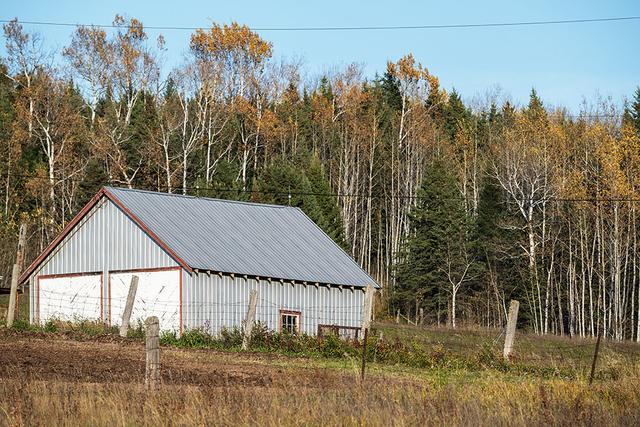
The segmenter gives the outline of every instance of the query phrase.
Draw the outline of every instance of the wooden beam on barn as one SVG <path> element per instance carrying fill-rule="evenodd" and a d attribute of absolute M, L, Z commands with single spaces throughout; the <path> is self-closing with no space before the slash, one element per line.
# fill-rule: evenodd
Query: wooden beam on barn
<path fill-rule="evenodd" d="M 17 294 L 18 280 L 22 266 L 24 255 L 24 249 L 26 238 L 26 224 L 22 223 L 20 227 L 19 232 L 16 260 L 12 270 L 11 284 L 9 304 L 6 321 L 7 327 L 12 327 L 15 318 L 17 305 Z"/>

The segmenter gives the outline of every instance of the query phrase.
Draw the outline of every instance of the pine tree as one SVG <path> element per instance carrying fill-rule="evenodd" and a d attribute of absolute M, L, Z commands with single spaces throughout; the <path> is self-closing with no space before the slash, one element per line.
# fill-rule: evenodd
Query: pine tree
<path fill-rule="evenodd" d="M 530 98 L 529 103 L 527 107 L 524 111 L 527 116 L 533 121 L 546 121 L 547 114 L 542 101 L 539 97 L 534 87 L 530 93 Z"/>
<path fill-rule="evenodd" d="M 304 211 L 317 225 L 339 245 L 345 249 L 347 248 L 344 236 L 344 231 L 339 208 L 335 197 L 330 195 L 332 191 L 329 183 L 324 174 L 323 166 L 317 157 L 313 157 L 310 161 L 306 171 L 295 164 L 283 159 L 275 161 L 266 167 L 256 182 L 254 195 L 252 201 L 298 207 Z M 298 163 L 305 163 L 305 159 L 299 159 Z"/>
<path fill-rule="evenodd" d="M 379 86 L 381 98 L 385 104 L 395 110 L 400 110 L 402 107 L 402 98 L 398 84 L 397 79 L 388 71 L 382 76 L 384 77 L 378 79 L 376 83 Z"/>
<path fill-rule="evenodd" d="M 309 182 L 310 186 L 320 210 L 321 216 L 318 225 L 339 245 L 347 250 L 347 244 L 344 237 L 344 228 L 339 207 L 335 196 L 320 196 L 324 194 L 331 194 L 332 190 L 328 181 L 325 175 L 323 166 L 320 160 L 317 156 L 313 156 L 307 169 L 306 176 Z"/>
<path fill-rule="evenodd" d="M 638 134 L 640 135 L 640 87 L 638 87 L 634 93 L 634 97 L 632 101 L 630 106 L 625 109 L 625 115 L 629 114 L 628 115 L 630 119 L 633 123 Z"/>
<path fill-rule="evenodd" d="M 455 276 L 459 278 L 464 274 L 472 274 L 476 267 L 474 262 L 469 263 L 473 258 L 470 237 L 472 236 L 470 224 L 464 208 L 463 202 L 456 188 L 456 181 L 449 168 L 444 162 L 438 161 L 427 169 L 419 194 L 419 200 L 411 215 L 412 233 L 404 247 L 403 261 L 397 268 L 397 285 L 393 301 L 395 308 L 410 310 L 413 306 L 425 308 L 431 315 L 436 314 L 438 319 L 443 308 L 448 307 L 447 312 L 451 313 L 449 298 L 451 294 L 451 279 Z"/>
<path fill-rule="evenodd" d="M 444 111 L 444 130 L 451 139 L 454 140 L 460 127 L 471 120 L 471 114 L 467 109 L 458 93 L 454 88 L 449 96 L 448 103 Z"/>

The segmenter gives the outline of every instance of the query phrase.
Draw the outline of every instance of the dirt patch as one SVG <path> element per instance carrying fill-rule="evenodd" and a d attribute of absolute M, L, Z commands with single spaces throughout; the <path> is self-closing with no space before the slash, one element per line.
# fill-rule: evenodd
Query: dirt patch
<path fill-rule="evenodd" d="M 50 336 L 46 334 L 26 334 L 3 331 L 0 335 L 0 379 L 13 379 L 97 383 L 140 383 L 144 381 L 145 363 L 144 345 L 137 341 L 122 340 L 112 336 L 80 341 L 63 336 Z M 325 388 L 353 381 L 353 377 L 328 369 L 295 369 L 287 367 L 286 363 L 268 364 L 281 357 L 256 353 L 237 354 L 205 350 L 190 350 L 162 348 L 162 379 L 164 384 L 212 387 L 223 386 L 288 386 L 294 377 L 296 384 L 314 388 Z"/>

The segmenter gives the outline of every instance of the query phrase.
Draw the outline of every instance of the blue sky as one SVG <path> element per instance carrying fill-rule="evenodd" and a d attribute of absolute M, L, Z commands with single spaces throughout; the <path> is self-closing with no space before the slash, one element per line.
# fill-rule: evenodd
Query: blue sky
<path fill-rule="evenodd" d="M 262 36 L 273 43 L 276 56 L 301 57 L 309 74 L 318 74 L 334 66 L 357 62 L 363 64 L 367 77 L 384 71 L 387 60 L 395 60 L 409 51 L 440 78 L 442 85 L 449 90 L 454 86 L 467 101 L 498 85 L 515 103 L 526 103 L 531 87 L 535 87 L 548 106 L 562 105 L 577 113 L 584 98 L 593 101 L 597 95 L 610 96 L 617 102 L 631 95 L 640 82 L 640 21 L 521 27 L 345 32 L 261 32 Z M 3 0 L 0 19 L 12 19 L 100 24 L 110 23 L 116 13 L 141 19 L 145 25 L 168 26 L 207 26 L 212 21 L 223 23 L 233 20 L 254 27 L 419 25 L 573 19 L 640 15 L 640 2 L 636 1 L 458 1 L 443 2 L 377 1 L 226 1 L 182 0 L 178 2 L 146 1 L 55 1 Z M 187 48 L 190 31 L 164 30 L 163 34 L 167 41 L 167 61 L 169 65 L 178 63 Z M 68 42 L 72 27 L 27 27 L 42 33 L 50 47 L 58 49 Z M 150 31 L 152 37 L 160 32 Z"/>

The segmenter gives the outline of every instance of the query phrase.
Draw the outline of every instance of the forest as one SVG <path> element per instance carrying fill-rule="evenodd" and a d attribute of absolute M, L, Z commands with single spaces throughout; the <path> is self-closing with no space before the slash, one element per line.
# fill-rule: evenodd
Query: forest
<path fill-rule="evenodd" d="M 299 61 L 275 58 L 272 44 L 249 28 L 232 22 L 194 31 L 181 64 L 171 70 L 166 67 L 164 38 L 152 38 L 138 19 L 115 16 L 112 28 L 77 26 L 62 49 L 50 50 L 41 34 L 26 29 L 16 20 L 4 25 L 5 56 L 0 59 L 0 276 L 9 281 L 20 223 L 28 224 L 27 260 L 32 260 L 103 185 L 297 206 L 301 208 L 382 285 L 378 316 L 394 317 L 398 311 L 411 320 L 437 325 L 497 327 L 504 325 L 509 299 L 521 302 L 520 326 L 536 333 L 587 337 L 601 333 L 609 339 L 640 341 L 640 217 L 640 87 L 624 103 L 603 97 L 585 103 L 577 115 L 562 107 L 546 106 L 533 88 L 527 105 L 518 105 L 496 90 L 470 100 L 441 87 L 438 77 L 410 53 L 391 62 L 374 77 L 366 77 L 359 63 L 334 68 L 325 74 L 309 77 Z"/>

